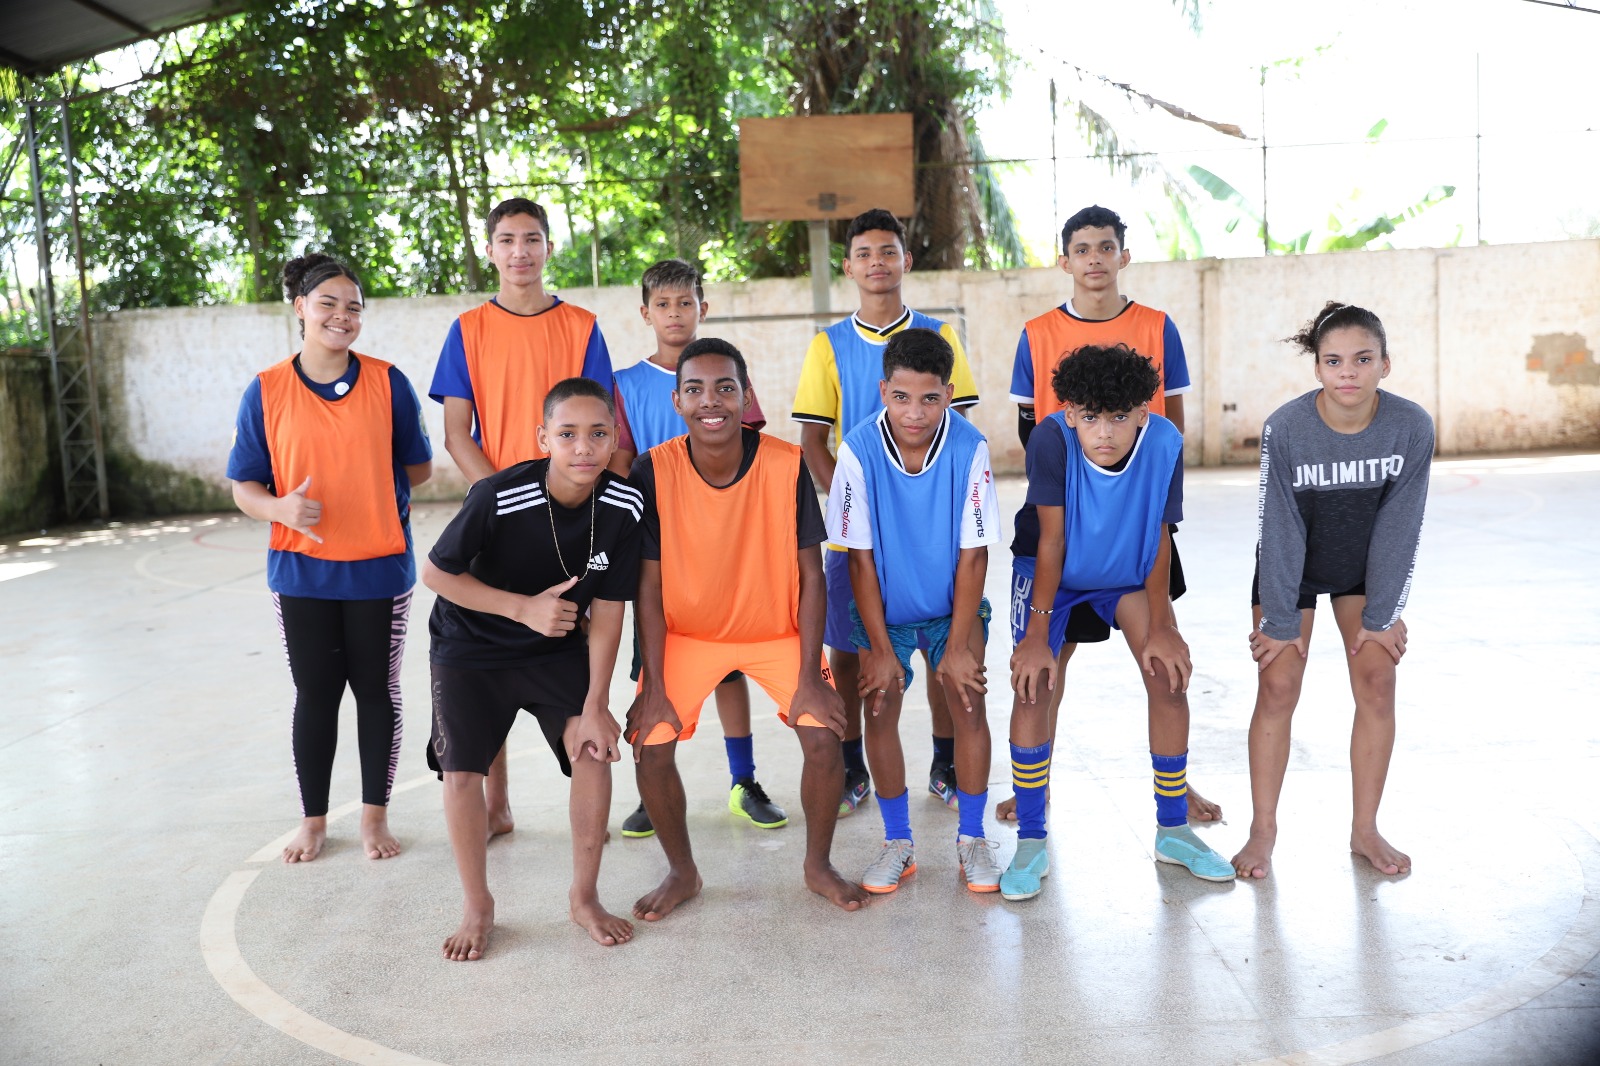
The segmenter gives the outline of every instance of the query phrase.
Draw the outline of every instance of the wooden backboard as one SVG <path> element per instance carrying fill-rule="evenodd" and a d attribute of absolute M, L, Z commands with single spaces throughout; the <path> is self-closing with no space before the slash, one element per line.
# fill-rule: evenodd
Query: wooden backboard
<path fill-rule="evenodd" d="M 740 119 L 739 126 L 741 204 L 744 221 L 848 219 L 872 207 L 882 207 L 903 218 L 915 212 L 913 118 L 908 114 L 882 114 Z"/>

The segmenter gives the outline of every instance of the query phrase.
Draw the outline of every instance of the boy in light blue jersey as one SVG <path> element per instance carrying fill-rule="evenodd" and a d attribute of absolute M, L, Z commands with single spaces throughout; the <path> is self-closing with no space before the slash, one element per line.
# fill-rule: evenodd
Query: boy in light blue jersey
<path fill-rule="evenodd" d="M 1233 880 L 1234 867 L 1202 842 L 1187 825 L 1188 683 L 1192 670 L 1188 649 L 1177 629 L 1169 591 L 1172 524 L 1182 520 L 1182 436 L 1169 420 L 1148 410 L 1161 379 L 1150 360 L 1121 344 L 1082 347 L 1055 368 L 1051 384 L 1064 408 L 1041 421 L 1030 437 L 1027 451 L 1028 503 L 1035 506 L 1039 524 L 1038 551 L 1031 574 L 1014 561 L 1012 617 L 1016 647 L 1011 662 L 1014 699 L 1010 738 L 1019 846 L 999 885 L 1004 899 L 1021 901 L 1037 895 L 1050 864 L 1046 849 L 1045 809 L 1052 745 L 1048 712 L 1071 608 L 1087 602 L 1104 621 L 1122 629 L 1140 666 L 1148 698 L 1150 744 L 1158 825 L 1154 849 L 1156 861 L 1184 865 L 1194 876 L 1213 881 Z"/>
<path fill-rule="evenodd" d="M 951 414 L 953 349 L 936 331 L 915 328 L 896 333 L 885 346 L 879 390 L 884 409 L 850 431 L 840 445 L 826 513 L 830 542 L 846 547 L 853 595 L 851 640 L 862 660 L 858 690 L 871 712 L 865 723 L 865 747 L 885 827 L 885 843 L 860 882 L 869 893 L 895 892 L 902 878 L 916 871 L 898 718 L 914 651 L 923 646 L 951 709 L 958 815 L 957 856 L 961 878 L 972 892 L 996 892 L 1001 875 L 983 830 L 991 745 L 985 707 L 984 651 L 990 608 L 982 595 L 989 545 L 1000 543 L 998 506 L 986 439 L 972 424 Z"/>
<path fill-rule="evenodd" d="M 683 259 L 668 259 L 654 265 L 643 274 L 641 315 L 654 331 L 657 348 L 651 356 L 613 375 L 613 390 L 618 422 L 618 444 L 609 468 L 620 476 L 627 477 L 635 457 L 668 440 L 685 434 L 685 424 L 673 401 L 678 361 L 684 349 L 694 340 L 708 308 L 698 270 Z M 730 812 L 762 828 L 775 829 L 788 824 L 785 811 L 772 802 L 756 779 L 748 684 L 743 673 L 735 670 L 716 687 L 715 696 L 732 782 L 728 804 Z M 652 837 L 654 828 L 643 802 L 622 824 L 622 834 L 629 838 Z M 759 431 L 766 423 L 752 386 L 742 424 Z M 631 676 L 636 680 L 640 672 L 639 648 L 636 638 Z"/>
<path fill-rule="evenodd" d="M 905 248 L 903 225 L 888 211 L 872 208 L 853 219 L 847 231 L 844 273 L 856 284 L 861 306 L 856 313 L 816 334 L 807 350 L 791 414 L 801 425 L 801 443 L 807 465 L 818 486 L 831 486 L 836 462 L 829 441 L 841 442 L 848 432 L 883 409 L 879 386 L 884 348 L 892 336 L 911 327 L 936 331 L 952 348 L 954 355 L 952 406 L 963 412 L 978 401 L 978 390 L 956 331 L 949 325 L 906 307 L 902 300 L 902 279 L 913 263 Z M 824 554 L 828 591 L 828 608 L 824 638 L 836 682 L 846 701 L 847 723 L 843 751 L 846 762 L 846 787 L 840 803 L 840 816 L 851 814 L 870 792 L 871 784 L 863 753 L 861 702 L 851 697 L 859 674 L 859 660 L 851 640 L 849 571 L 844 550 L 832 544 Z M 928 790 L 951 807 L 956 803 L 953 729 L 941 686 L 928 685 L 934 752 Z"/>

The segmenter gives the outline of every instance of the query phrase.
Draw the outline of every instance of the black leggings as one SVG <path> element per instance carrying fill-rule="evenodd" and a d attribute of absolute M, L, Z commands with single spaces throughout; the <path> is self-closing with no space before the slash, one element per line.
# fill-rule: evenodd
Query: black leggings
<path fill-rule="evenodd" d="M 402 708 L 399 678 L 412 592 L 390 599 L 346 601 L 273 594 L 274 603 L 296 693 L 292 732 L 292 750 L 305 818 L 327 815 L 340 707 L 346 684 L 355 695 L 363 804 L 387 806 L 397 770 L 402 731 Z"/>

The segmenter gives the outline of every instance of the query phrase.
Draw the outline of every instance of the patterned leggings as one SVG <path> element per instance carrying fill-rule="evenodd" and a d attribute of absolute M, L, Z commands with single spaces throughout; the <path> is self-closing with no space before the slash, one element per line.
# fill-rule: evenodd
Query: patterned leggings
<path fill-rule="evenodd" d="M 412 592 L 390 599 L 346 601 L 273 594 L 274 603 L 296 693 L 292 732 L 292 748 L 304 817 L 327 815 L 331 775 L 337 740 L 339 711 L 346 684 L 355 696 L 358 746 L 362 773 L 362 799 L 365 804 L 387 805 L 397 771 L 402 731 L 402 707 L 399 678 Z"/>

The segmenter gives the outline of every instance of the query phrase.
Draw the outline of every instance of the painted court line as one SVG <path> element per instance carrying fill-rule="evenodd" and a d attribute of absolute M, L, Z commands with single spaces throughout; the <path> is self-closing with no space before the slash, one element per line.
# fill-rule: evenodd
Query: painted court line
<path fill-rule="evenodd" d="M 1420 1015 L 1399 1025 L 1318 1048 L 1258 1060 L 1245 1066 L 1351 1066 L 1459 1033 L 1516 1009 L 1562 984 L 1600 954 L 1600 902 L 1594 891 L 1600 884 L 1600 840 L 1578 823 L 1560 820 L 1561 836 L 1583 871 L 1583 899 L 1573 923 L 1554 946 L 1509 981 L 1438 1012 Z M 334 1027 L 304 1012 L 271 989 L 253 972 L 237 947 L 236 918 L 245 893 L 262 870 L 245 868 L 229 875 L 208 902 L 200 930 L 200 946 L 209 971 L 233 1000 L 256 1017 L 294 1039 L 345 1061 L 383 1066 L 443 1066 L 447 1065 L 392 1049 Z M 257 851 L 246 862 L 259 864 L 277 858 L 293 834 L 293 830 Z M 414 789 L 437 779 L 430 773 L 396 786 L 395 793 Z M 329 811 L 330 823 L 360 809 L 359 800 Z M 514 759 L 536 749 L 526 749 L 509 755 Z"/>
<path fill-rule="evenodd" d="M 258 576 L 265 570 L 256 570 L 222 583 L 204 584 L 184 581 L 153 572 L 149 567 L 150 560 L 163 555 L 170 554 L 171 549 L 163 548 L 141 555 L 133 566 L 137 574 L 149 580 L 192 591 L 207 591 L 249 595 L 269 595 L 264 582 L 257 588 L 237 588 L 231 587 L 234 583 Z"/>
<path fill-rule="evenodd" d="M 1573 823 L 1562 824 L 1562 837 L 1584 871 L 1584 896 L 1578 915 L 1561 940 L 1549 951 L 1504 984 L 1456 1004 L 1445 1010 L 1417 1016 L 1397 1026 L 1329 1045 L 1245 1064 L 1256 1066 L 1350 1066 L 1459 1033 L 1504 1014 L 1552 990 L 1584 968 L 1600 951 L 1600 902 L 1593 892 L 1600 883 L 1600 842 Z"/>
<path fill-rule="evenodd" d="M 262 982 L 243 959 L 236 940 L 235 919 L 244 894 L 261 871 L 245 870 L 232 873 L 213 896 L 202 919 L 200 943 L 209 970 L 225 991 L 241 1006 L 266 1023 L 298 1041 L 345 1060 L 377 1066 L 446 1066 L 440 1063 L 394 1050 L 338 1029 L 315 1018 L 287 1001 Z"/>

